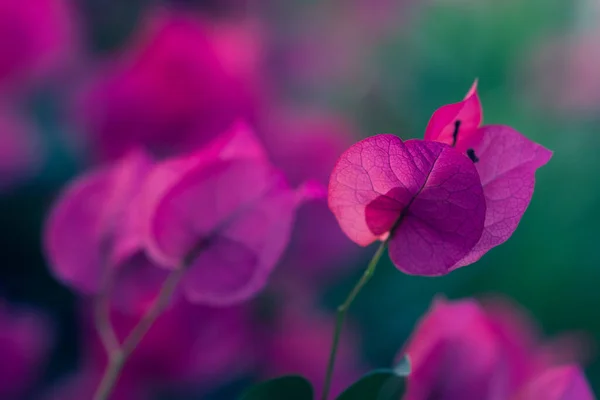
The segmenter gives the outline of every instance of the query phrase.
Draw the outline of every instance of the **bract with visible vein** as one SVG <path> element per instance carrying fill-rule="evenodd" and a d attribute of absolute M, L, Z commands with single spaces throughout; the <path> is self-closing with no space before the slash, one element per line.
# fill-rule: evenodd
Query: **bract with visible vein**
<path fill-rule="evenodd" d="M 413 140 L 405 142 L 393 135 L 376 135 L 356 143 L 340 157 L 333 171 L 329 186 L 329 205 L 345 233 L 356 243 L 365 246 L 378 239 L 385 239 L 389 234 L 389 255 L 396 267 L 406 273 L 431 276 L 446 274 L 460 259 L 466 256 L 481 237 L 485 213 L 485 203 L 482 186 L 474 164 L 466 157 L 451 147 L 442 143 Z"/>
<path fill-rule="evenodd" d="M 297 191 L 290 188 L 283 175 L 269 164 L 259 151 L 248 152 L 252 142 L 249 135 L 239 136 L 233 135 L 225 143 L 230 152 L 200 150 L 197 154 L 189 156 L 185 162 L 171 161 L 166 167 L 175 172 L 178 165 L 181 169 L 181 174 L 171 174 L 177 178 L 161 188 L 148 209 L 147 247 L 150 254 L 164 266 L 171 269 L 189 268 L 183 283 L 183 290 L 189 300 L 198 303 L 217 305 L 231 304 L 248 299 L 265 286 L 269 275 L 287 245 L 295 211 L 303 199 L 312 197 L 318 190 L 311 184 L 303 186 Z M 236 145 L 241 136 L 244 140 L 244 146 Z M 155 174 L 160 174 L 160 166 Z"/>
<path fill-rule="evenodd" d="M 480 128 L 476 134 L 481 139 L 474 149 L 479 161 L 475 164 L 483 186 L 486 205 L 486 214 L 484 230 L 480 240 L 468 255 L 457 263 L 456 267 L 467 265 L 479 260 L 490 249 L 504 242 L 513 234 L 529 204 L 533 194 L 536 170 L 547 163 L 552 156 L 552 152 L 527 138 L 509 126 L 491 125 Z"/>

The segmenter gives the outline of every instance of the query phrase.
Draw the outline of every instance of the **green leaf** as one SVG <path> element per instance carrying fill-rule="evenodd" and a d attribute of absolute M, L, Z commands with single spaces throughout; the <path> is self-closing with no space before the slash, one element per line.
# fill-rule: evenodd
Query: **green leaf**
<path fill-rule="evenodd" d="M 400 376 L 391 369 L 382 369 L 373 371 L 364 376 L 356 382 L 340 395 L 336 400 L 398 400 L 403 396 L 405 386 L 404 377 Z"/>
<path fill-rule="evenodd" d="M 246 392 L 242 396 L 240 400 L 313 400 L 313 389 L 311 384 L 304 378 L 300 376 L 291 375 L 276 378 L 256 385 L 252 387 Z"/>

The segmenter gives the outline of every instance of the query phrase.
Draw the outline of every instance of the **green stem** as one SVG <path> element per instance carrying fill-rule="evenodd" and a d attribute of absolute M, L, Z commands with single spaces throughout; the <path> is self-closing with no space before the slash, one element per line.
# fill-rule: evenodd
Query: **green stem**
<path fill-rule="evenodd" d="M 165 281 L 153 305 L 137 324 L 126 338 L 121 346 L 114 349 L 107 348 L 109 363 L 96 392 L 94 396 L 94 400 L 107 400 L 114 388 L 118 380 L 121 371 L 128 357 L 134 350 L 147 332 L 169 304 L 172 296 L 178 284 L 185 272 L 185 268 L 179 268 L 171 273 Z M 97 328 L 101 331 L 107 327 L 100 326 Z"/>
<path fill-rule="evenodd" d="M 346 299 L 337 309 L 337 315 L 332 347 L 330 353 L 326 374 L 321 397 L 321 400 L 327 400 L 331 384 L 335 363 L 336 354 L 338 349 L 342 328 L 346 317 L 347 312 L 352 303 L 361 290 L 373 276 L 377 265 L 387 246 L 387 240 L 382 242 L 359 280 L 349 294 Z"/>

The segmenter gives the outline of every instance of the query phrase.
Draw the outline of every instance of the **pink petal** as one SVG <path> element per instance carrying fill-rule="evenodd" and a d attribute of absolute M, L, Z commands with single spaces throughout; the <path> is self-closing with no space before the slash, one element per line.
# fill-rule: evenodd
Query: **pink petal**
<path fill-rule="evenodd" d="M 506 241 L 515 230 L 530 201 L 533 194 L 536 170 L 548 162 L 553 153 L 538 144 L 531 141 L 510 127 L 504 126 L 486 126 L 477 131 L 482 140 L 479 145 L 474 148 L 479 161 L 476 165 L 483 186 L 487 210 L 485 220 L 485 228 L 478 243 L 469 254 L 457 263 L 456 267 L 467 265 L 476 261 L 492 248 Z"/>
<path fill-rule="evenodd" d="M 178 268 L 192 254 L 198 253 L 191 265 L 184 283 L 184 291 L 192 302 L 223 305 L 245 300 L 262 288 L 284 249 L 288 241 L 294 213 L 298 200 L 296 193 L 290 189 L 280 174 L 265 163 L 255 160 L 238 160 L 234 161 L 221 161 L 189 171 L 161 199 L 152 213 L 149 230 L 148 248 L 152 256 L 171 268 Z"/>
<path fill-rule="evenodd" d="M 462 151 L 473 146 L 471 142 L 473 139 L 472 137 L 483 120 L 481 104 L 477 92 L 477 79 L 462 102 L 445 105 L 436 110 L 429 121 L 424 137 L 428 141 L 436 141 L 452 145 L 454 141 L 453 135 L 455 128 L 455 122 L 460 120 L 460 127 L 456 145 L 457 148 Z"/>
<path fill-rule="evenodd" d="M 139 188 L 152 163 L 143 152 L 133 152 L 110 168 L 101 169 L 82 176 L 67 187 L 52 210 L 46 224 L 44 235 L 44 241 L 51 268 L 60 280 L 87 294 L 95 293 L 99 288 L 105 266 L 115 266 L 140 248 L 142 240 L 135 200 L 139 194 Z"/>
<path fill-rule="evenodd" d="M 83 176 L 74 181 L 62 194 L 47 220 L 44 235 L 44 247 L 52 271 L 59 280 L 85 293 L 91 294 L 99 290 L 103 268 L 102 264 L 101 241 L 102 231 L 101 222 L 104 216 L 103 207 L 111 186 L 111 177 L 108 170 L 101 170 Z"/>
<path fill-rule="evenodd" d="M 85 132 L 89 132 L 96 151 L 103 157 L 113 158 L 121 156 L 130 149 L 141 144 L 152 151 L 162 155 L 182 152 L 193 146 L 206 143 L 217 136 L 241 115 L 249 115 L 250 89 L 241 77 L 233 76 L 227 62 L 216 48 L 224 44 L 213 39 L 213 27 L 211 23 L 176 9 L 157 8 L 144 17 L 141 28 L 109 70 L 93 82 L 76 100 L 75 111 L 85 128 Z"/>
<path fill-rule="evenodd" d="M 482 189 L 476 169 L 469 159 L 454 149 L 441 143 L 412 140 L 404 143 L 394 135 L 377 135 L 357 143 L 342 155 L 332 174 L 329 187 L 329 205 L 345 233 L 355 242 L 364 246 L 387 234 L 394 228 L 393 236 L 389 241 L 390 258 L 398 268 L 406 273 L 425 275 L 440 275 L 448 272 L 451 266 L 467 254 L 480 238 L 485 214 L 485 203 Z"/>
<path fill-rule="evenodd" d="M 566 365 L 568 366 L 556 367 L 547 370 L 531 382 L 528 386 L 515 400 L 594 400 L 595 397 L 583 373 L 580 368 L 574 365 Z"/>

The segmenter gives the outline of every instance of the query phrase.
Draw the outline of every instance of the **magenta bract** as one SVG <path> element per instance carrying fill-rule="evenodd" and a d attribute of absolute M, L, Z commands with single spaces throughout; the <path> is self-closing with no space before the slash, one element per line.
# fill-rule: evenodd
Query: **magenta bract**
<path fill-rule="evenodd" d="M 44 245 L 51 269 L 58 279 L 81 292 L 90 295 L 96 294 L 102 289 L 102 285 L 111 275 L 113 300 L 124 309 L 140 313 L 151 304 L 167 272 L 156 267 L 153 261 L 147 258 L 143 245 L 144 241 L 142 204 L 144 199 L 141 189 L 154 162 L 142 151 L 133 151 L 117 163 L 85 174 L 70 184 L 60 196 L 46 223 L 44 234 Z"/>
<path fill-rule="evenodd" d="M 481 236 L 485 214 L 485 204 L 482 187 L 474 163 L 451 147 L 441 143 L 413 140 L 405 142 L 392 135 L 378 135 L 359 142 L 346 151 L 339 160 L 332 174 L 329 187 L 329 205 L 345 233 L 359 245 L 367 245 L 388 235 L 390 230 L 394 230 L 389 240 L 390 257 L 396 266 L 406 273 L 424 275 L 439 275 L 447 273 L 456 262 L 466 256 Z"/>
<path fill-rule="evenodd" d="M 507 399 L 513 400 L 590 399 L 594 397 L 584 397 L 585 393 L 590 393 L 582 374 L 574 367 L 558 367 L 564 363 L 565 357 L 549 356 L 549 353 L 560 354 L 563 349 L 556 348 L 557 344 L 548 345 L 541 342 L 532 324 L 515 307 L 501 303 L 481 305 L 474 300 L 448 301 L 441 299 L 435 302 L 430 310 L 420 321 L 402 352 L 398 356 L 399 360 L 408 354 L 411 364 L 411 371 L 407 383 L 406 400 L 423 400 L 433 398 L 444 400 L 484 400 Z"/>
<path fill-rule="evenodd" d="M 379 135 L 368 138 L 354 145 L 342 155 L 332 173 L 329 188 L 329 205 L 345 233 L 359 245 L 365 246 L 378 239 L 389 241 L 389 254 L 394 264 L 405 273 L 430 276 L 441 275 L 476 261 L 489 250 L 507 240 L 515 230 L 532 197 L 536 170 L 551 158 L 551 152 L 506 126 L 479 126 L 483 117 L 475 83 L 463 101 L 444 106 L 434 113 L 428 125 L 424 141 L 412 140 L 404 142 L 392 135 Z"/>
<path fill-rule="evenodd" d="M 189 301 L 217 305 L 231 304 L 247 299 L 262 289 L 287 244 L 296 208 L 304 199 L 318 195 L 318 188 L 311 184 L 302 186 L 297 191 L 290 188 L 284 176 L 270 164 L 248 130 L 238 125 L 227 134 L 199 152 L 178 160 L 171 160 L 157 167 L 154 175 L 168 177 L 162 180 L 161 186 L 150 188 L 148 213 L 147 244 L 150 255 L 168 269 L 189 268 L 183 283 L 183 289 Z M 150 178 L 149 183 L 154 184 L 155 179 Z"/>
<path fill-rule="evenodd" d="M 195 18 L 177 9 L 160 8 L 143 17 L 141 30 L 128 45 L 125 52 L 109 64 L 75 99 L 75 115 L 91 138 L 91 142 L 101 158 L 116 159 L 141 144 L 157 155 L 172 155 L 206 143 L 216 137 L 237 118 L 248 114 L 249 100 L 249 90 L 244 79 L 238 76 L 228 66 L 227 58 L 219 47 L 226 44 L 213 37 L 217 29 L 211 21 Z"/>

